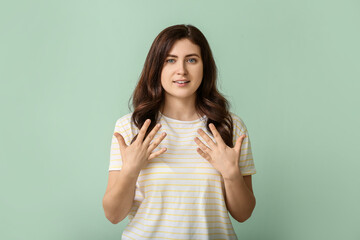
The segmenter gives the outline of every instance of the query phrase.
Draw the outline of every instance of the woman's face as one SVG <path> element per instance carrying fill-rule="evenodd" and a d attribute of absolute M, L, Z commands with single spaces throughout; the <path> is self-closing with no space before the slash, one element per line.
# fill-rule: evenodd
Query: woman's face
<path fill-rule="evenodd" d="M 188 39 L 183 39 L 176 41 L 166 57 L 161 74 L 161 84 L 165 91 L 165 98 L 196 98 L 196 91 L 200 85 L 202 81 L 203 75 L 203 63 L 201 57 L 201 51 L 199 46 L 194 44 Z M 175 82 L 181 80 L 190 82 L 183 84 Z"/>

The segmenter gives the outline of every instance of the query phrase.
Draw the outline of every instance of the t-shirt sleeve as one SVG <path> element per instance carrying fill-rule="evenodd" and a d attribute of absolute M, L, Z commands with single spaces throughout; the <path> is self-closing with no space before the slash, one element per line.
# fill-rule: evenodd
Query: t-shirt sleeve
<path fill-rule="evenodd" d="M 110 153 L 110 156 L 109 171 L 116 170 L 121 170 L 122 166 L 122 158 L 121 156 L 119 143 L 117 139 L 113 134 L 112 137 Z M 114 131 L 113 133 L 117 132 L 121 134 L 122 135 L 124 139 L 126 144 L 129 145 L 130 138 L 129 129 L 130 127 L 126 120 L 126 118 L 121 118 L 116 121 Z"/>
<path fill-rule="evenodd" d="M 234 114 L 232 114 L 234 127 L 233 132 L 233 142 L 235 146 L 236 141 L 241 135 L 245 134 L 246 136 L 242 141 L 240 157 L 239 164 L 240 169 L 243 176 L 250 175 L 252 175 L 256 173 L 256 171 L 253 158 L 251 146 L 250 137 L 245 124 L 243 120 L 238 116 Z"/>

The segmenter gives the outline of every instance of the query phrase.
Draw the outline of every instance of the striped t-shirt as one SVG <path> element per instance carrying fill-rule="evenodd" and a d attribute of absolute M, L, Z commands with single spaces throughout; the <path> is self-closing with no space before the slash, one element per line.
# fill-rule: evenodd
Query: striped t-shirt
<path fill-rule="evenodd" d="M 134 201 L 128 217 L 130 221 L 126 226 L 122 235 L 122 240 L 159 239 L 237 239 L 229 217 L 224 198 L 225 188 L 222 176 L 213 166 L 195 150 L 199 147 L 194 140 L 196 136 L 207 146 L 206 141 L 197 133 L 197 129 L 202 128 L 213 141 L 213 137 L 206 129 L 206 115 L 196 120 L 188 121 L 181 121 L 167 117 L 159 112 L 159 122 L 163 124 L 151 142 L 153 142 L 163 132 L 168 133 L 153 152 L 157 151 L 166 146 L 167 150 L 159 156 L 150 160 L 147 166 L 141 170 L 137 181 Z M 245 125 L 241 118 L 231 112 L 234 123 L 234 145 L 237 138 L 243 134 L 247 136 L 242 143 L 239 165 L 242 175 L 251 175 L 256 173 L 253 160 L 249 136 Z M 128 146 L 139 130 L 131 121 L 132 112 L 120 118 L 116 121 L 114 132 L 119 132 L 124 138 Z M 113 135 L 111 149 L 109 170 L 121 170 L 122 164 L 119 143 Z"/>

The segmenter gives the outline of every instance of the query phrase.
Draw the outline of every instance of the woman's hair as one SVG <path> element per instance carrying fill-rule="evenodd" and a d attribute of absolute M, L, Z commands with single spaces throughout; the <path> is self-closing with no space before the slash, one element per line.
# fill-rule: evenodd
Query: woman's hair
<path fill-rule="evenodd" d="M 153 42 L 146 58 L 140 78 L 134 91 L 129 101 L 133 98 L 132 104 L 134 109 L 132 116 L 132 120 L 139 130 L 147 119 L 151 119 L 151 123 L 147 130 L 145 138 L 156 125 L 160 109 L 165 98 L 164 90 L 161 84 L 161 74 L 166 57 L 174 44 L 177 40 L 188 39 L 193 43 L 200 47 L 203 64 L 203 78 L 201 83 L 196 92 L 196 98 L 195 105 L 197 113 L 203 115 L 205 114 L 208 118 L 206 126 L 207 130 L 211 133 L 208 124 L 213 123 L 216 127 L 224 141 L 228 146 L 233 147 L 233 123 L 231 115 L 229 111 L 230 104 L 223 95 L 219 93 L 216 82 L 217 80 L 217 68 L 209 45 L 205 37 L 199 29 L 191 25 L 182 24 L 168 27 L 160 32 Z M 135 141 L 137 134 L 131 142 Z"/>

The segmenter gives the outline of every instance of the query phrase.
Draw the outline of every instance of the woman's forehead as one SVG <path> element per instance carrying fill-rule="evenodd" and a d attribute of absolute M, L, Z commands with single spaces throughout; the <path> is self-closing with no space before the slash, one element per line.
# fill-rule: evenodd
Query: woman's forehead
<path fill-rule="evenodd" d="M 183 56 L 187 57 L 190 56 L 196 56 L 200 57 L 200 47 L 189 40 L 187 39 L 180 39 L 182 40 L 177 40 L 172 47 L 167 55 L 168 56 L 174 57 Z"/>

